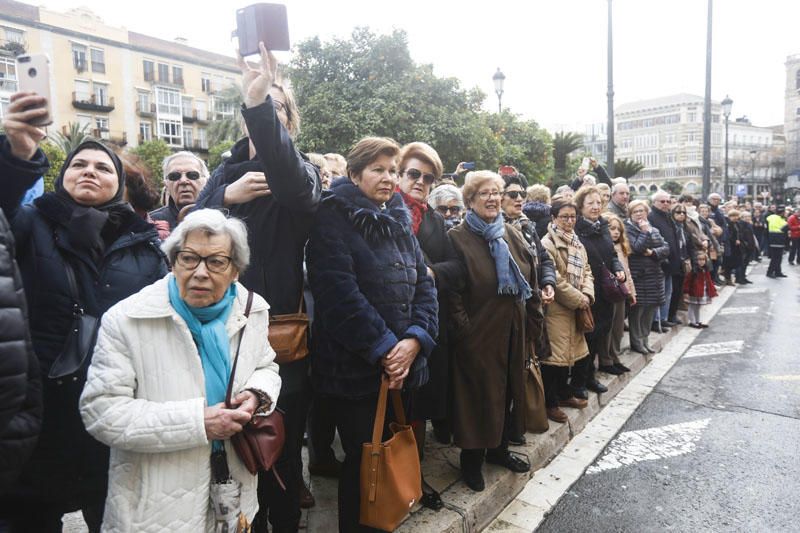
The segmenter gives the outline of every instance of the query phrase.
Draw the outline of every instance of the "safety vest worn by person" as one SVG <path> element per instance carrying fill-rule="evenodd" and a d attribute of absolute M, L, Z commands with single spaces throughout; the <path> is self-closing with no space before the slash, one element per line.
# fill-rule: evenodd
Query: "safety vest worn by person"
<path fill-rule="evenodd" d="M 766 217 L 769 234 L 769 242 L 771 247 L 781 247 L 785 246 L 788 227 L 787 221 L 781 216 L 777 214 L 773 214 Z"/>

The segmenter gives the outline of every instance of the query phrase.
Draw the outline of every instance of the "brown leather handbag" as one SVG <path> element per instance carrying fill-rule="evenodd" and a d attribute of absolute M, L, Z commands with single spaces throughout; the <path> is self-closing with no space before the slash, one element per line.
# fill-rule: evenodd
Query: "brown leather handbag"
<path fill-rule="evenodd" d="M 230 440 L 237 455 L 251 474 L 255 474 L 260 471 L 269 471 L 281 454 L 285 439 L 285 432 L 282 413 L 276 409 L 267 416 L 254 415 L 248 424 L 244 426 L 242 431 L 233 435 Z M 234 379 L 242 340 L 246 326 L 246 322 L 240 332 L 235 356 L 227 389 L 225 403 L 228 409 L 234 408 L 231 401 Z M 249 318 L 253 297 L 253 291 L 249 291 L 248 298 L 244 314 L 245 318 Z M 279 483 L 283 487 L 283 482 L 274 470 L 273 471 Z"/>
<path fill-rule="evenodd" d="M 309 318 L 303 311 L 303 295 L 301 291 L 298 313 L 271 316 L 269 326 L 268 337 L 270 345 L 276 352 L 275 362 L 282 364 L 294 362 L 304 358 L 309 354 L 307 340 L 308 334 Z"/>
<path fill-rule="evenodd" d="M 422 496 L 421 469 L 414 433 L 410 425 L 406 425 L 405 416 L 399 390 L 388 391 L 388 380 L 384 374 L 381 384 L 371 442 L 363 443 L 360 472 L 360 524 L 388 531 L 394 530 L 407 515 L 413 506 Z M 381 442 L 387 406 L 387 393 L 391 393 L 396 421 L 389 424 L 392 435 L 388 441 Z"/>
<path fill-rule="evenodd" d="M 544 433 L 549 429 L 544 394 L 544 387 L 538 360 L 533 356 L 527 361 L 525 388 L 525 425 L 526 431 L 537 433 Z"/>
<path fill-rule="evenodd" d="M 576 318 L 577 328 L 579 332 L 586 333 L 592 332 L 595 328 L 595 324 L 593 316 L 590 308 L 580 308 L 576 310 Z"/>

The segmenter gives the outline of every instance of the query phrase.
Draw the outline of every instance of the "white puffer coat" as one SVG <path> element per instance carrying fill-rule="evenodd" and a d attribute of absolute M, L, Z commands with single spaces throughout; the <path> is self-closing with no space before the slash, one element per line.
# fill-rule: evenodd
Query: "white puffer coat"
<path fill-rule="evenodd" d="M 102 530 L 116 532 L 213 531 L 213 519 L 209 502 L 211 442 L 207 439 L 204 426 L 205 390 L 204 375 L 198 351 L 186 324 L 169 303 L 167 276 L 112 307 L 105 313 L 80 404 L 81 415 L 89 433 L 110 447 L 109 487 Z M 234 386 L 234 394 L 246 389 L 262 390 L 276 405 L 281 385 L 274 353 L 267 340 L 269 305 L 256 293 L 242 342 Z M 257 478 L 249 473 L 236 455 L 231 444 L 226 442 L 227 457 L 232 477 L 242 484 L 241 509 L 251 523 L 258 508 L 256 492 Z M 231 360 L 235 355 L 238 333 L 245 324 L 244 312 L 248 290 L 237 282 L 237 297 L 226 326 L 230 341 Z"/>

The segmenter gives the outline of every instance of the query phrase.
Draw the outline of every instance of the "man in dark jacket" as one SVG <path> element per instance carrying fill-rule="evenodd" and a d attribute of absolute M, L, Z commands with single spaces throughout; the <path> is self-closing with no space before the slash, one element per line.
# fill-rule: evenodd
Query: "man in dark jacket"
<path fill-rule="evenodd" d="M 12 232 L 1 210 L 0 213 L 0 494 L 5 493 L 13 484 L 34 448 L 41 425 L 42 408 L 41 387 L 38 362 L 34 352 L 28 330 L 26 305 L 21 278 L 14 258 L 15 250 Z"/>
<path fill-rule="evenodd" d="M 672 276 L 681 275 L 683 266 L 680 253 L 677 230 L 670 211 L 670 194 L 661 190 L 652 195 L 652 208 L 648 218 L 650 224 L 657 229 L 669 246 L 670 254 L 667 261 L 662 261 L 661 266 L 665 274 L 665 302 L 658 311 L 654 320 L 653 331 L 663 331 L 678 324 L 668 321 L 671 297 L 673 290 Z"/>
<path fill-rule="evenodd" d="M 155 221 L 168 221 L 170 231 L 174 230 L 178 223 L 178 218 L 181 210 L 186 207 L 195 203 L 200 192 L 205 186 L 209 177 L 208 169 L 204 161 L 191 152 L 187 151 L 182 151 L 171 155 L 164 159 L 162 166 L 164 182 L 169 196 L 167 205 L 150 212 L 150 217 Z"/>
<path fill-rule="evenodd" d="M 250 267 L 239 277 L 242 283 L 266 299 L 272 316 L 297 313 L 302 304 L 304 250 L 314 215 L 320 200 L 322 186 L 318 171 L 294 146 L 292 136 L 299 132 L 299 115 L 290 91 L 275 82 L 273 67 L 264 56 L 261 71 L 252 70 L 242 61 L 244 97 L 242 112 L 248 136 L 236 143 L 228 160 L 217 168 L 196 203 L 197 208 L 228 207 L 231 215 L 246 221 L 251 255 Z M 254 531 L 266 530 L 267 515 L 273 531 L 297 531 L 300 518 L 300 499 L 303 488 L 301 453 L 306 416 L 310 400 L 307 358 L 280 366 L 280 373 L 283 383 L 277 406 L 284 412 L 286 439 L 282 455 L 275 467 L 287 487 L 284 492 L 272 473 L 262 474 L 259 480 L 259 511 L 254 524 Z"/>

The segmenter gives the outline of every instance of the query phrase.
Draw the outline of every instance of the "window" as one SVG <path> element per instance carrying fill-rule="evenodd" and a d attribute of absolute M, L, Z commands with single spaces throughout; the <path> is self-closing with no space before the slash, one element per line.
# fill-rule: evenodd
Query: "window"
<path fill-rule="evenodd" d="M 109 132 L 109 121 L 107 117 L 96 116 L 94 118 L 95 124 L 95 128 L 101 132 Z"/>
<path fill-rule="evenodd" d="M 198 128 L 197 134 L 197 140 L 199 148 L 204 149 L 208 149 L 207 133 L 205 128 Z"/>
<path fill-rule="evenodd" d="M 206 73 L 201 73 L 201 84 L 202 92 L 208 93 L 212 93 L 211 82 L 211 78 L 210 74 Z"/>
<path fill-rule="evenodd" d="M 193 148 L 193 130 L 190 128 L 183 128 L 183 145 L 188 148 Z"/>
<path fill-rule="evenodd" d="M 149 92 L 138 92 L 137 99 L 137 107 L 140 113 L 141 112 L 147 113 L 151 112 L 150 96 L 151 96 Z"/>
<path fill-rule="evenodd" d="M 0 97 L 0 118 L 1 118 L 6 114 L 9 103 L 9 98 L 4 97 Z"/>
<path fill-rule="evenodd" d="M 91 54 L 91 63 L 92 72 L 101 73 L 105 73 L 106 71 L 105 67 L 104 50 L 100 49 L 93 48 L 90 50 Z"/>
<path fill-rule="evenodd" d="M 90 89 L 90 85 L 88 81 L 79 80 L 75 80 L 75 90 L 74 101 L 81 102 L 86 102 L 90 101 L 91 97 Z"/>
<path fill-rule="evenodd" d="M 95 104 L 101 106 L 105 106 L 109 105 L 110 100 L 108 94 L 108 85 L 94 82 L 93 84 Z"/>
<path fill-rule="evenodd" d="M 207 102 L 199 100 L 196 103 L 196 111 L 198 120 L 206 121 L 208 119 L 207 114 Z"/>
<path fill-rule="evenodd" d="M 796 89 L 800 89 L 800 71 L 799 69 L 796 73 Z"/>
<path fill-rule="evenodd" d="M 73 64 L 75 69 L 79 72 L 83 72 L 87 70 L 87 58 L 86 56 L 87 50 L 86 46 L 74 43 L 73 42 L 72 47 Z"/>
<path fill-rule="evenodd" d="M 170 115 L 173 117 L 177 118 L 181 117 L 181 96 L 178 90 L 161 87 L 156 87 L 156 91 L 157 111 L 159 115 Z"/>
<path fill-rule="evenodd" d="M 143 60 L 143 69 L 144 77 L 145 81 L 154 81 L 155 77 L 154 70 L 154 65 L 153 61 L 147 60 Z"/>
<path fill-rule="evenodd" d="M 224 118 L 232 118 L 234 115 L 234 106 L 232 102 L 226 101 L 220 98 L 214 98 L 213 96 L 211 101 L 212 107 L 212 113 L 221 115 L 223 119 Z"/>
<path fill-rule="evenodd" d="M 139 122 L 139 130 L 140 142 L 146 142 L 152 140 L 152 133 L 151 124 L 148 122 Z"/>
<path fill-rule="evenodd" d="M 664 162 L 667 164 L 672 164 L 677 163 L 677 154 L 675 153 L 666 153 L 664 156 Z"/>
<path fill-rule="evenodd" d="M 80 127 L 83 128 L 83 127 L 88 128 L 86 129 L 91 128 L 92 124 L 93 124 L 92 117 L 88 115 L 82 115 L 78 114 L 77 116 L 76 114 L 77 121 Z"/>
<path fill-rule="evenodd" d="M 158 119 L 158 136 L 168 144 L 174 146 L 181 146 L 183 141 L 182 136 L 182 131 L 181 122 L 177 121 Z"/>
<path fill-rule="evenodd" d="M 0 91 L 6 91 L 12 93 L 17 92 L 17 86 L 16 67 L 14 59 L 0 57 Z"/>
<path fill-rule="evenodd" d="M 178 66 L 173 66 L 172 69 L 173 83 L 177 85 L 183 86 L 184 83 L 183 78 L 183 72 L 182 67 Z"/>
<path fill-rule="evenodd" d="M 24 44 L 24 32 L 21 30 L 5 27 L 5 38 L 7 42 L 11 43 L 15 43 Z"/>
<path fill-rule="evenodd" d="M 157 65 L 158 69 L 158 81 L 163 82 L 169 83 L 169 66 L 165 64 L 160 63 Z"/>
<path fill-rule="evenodd" d="M 192 99 L 183 95 L 182 100 L 182 116 L 189 118 L 193 118 Z"/>
<path fill-rule="evenodd" d="M 692 123 L 696 122 L 696 112 L 695 112 L 692 111 L 687 113 L 687 122 Z"/>

